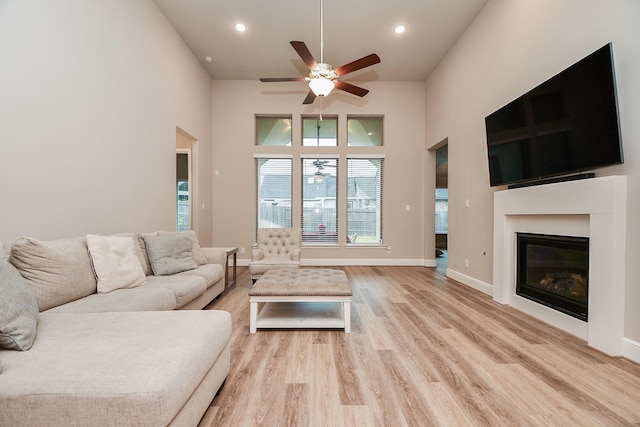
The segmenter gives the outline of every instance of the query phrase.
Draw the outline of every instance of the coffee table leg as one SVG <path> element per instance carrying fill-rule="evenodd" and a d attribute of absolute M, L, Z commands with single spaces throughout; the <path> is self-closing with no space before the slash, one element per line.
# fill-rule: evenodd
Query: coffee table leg
<path fill-rule="evenodd" d="M 257 329 L 257 321 L 258 307 L 258 303 L 256 302 L 250 301 L 250 333 L 256 333 Z"/>
<path fill-rule="evenodd" d="M 343 302 L 343 309 L 344 325 L 345 333 L 350 333 L 351 327 L 351 314 L 350 305 L 351 305 L 350 301 L 348 302 Z"/>

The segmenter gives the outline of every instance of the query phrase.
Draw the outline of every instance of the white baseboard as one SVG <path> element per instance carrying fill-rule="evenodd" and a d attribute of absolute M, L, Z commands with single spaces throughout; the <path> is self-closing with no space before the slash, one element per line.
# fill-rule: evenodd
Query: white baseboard
<path fill-rule="evenodd" d="M 425 259 L 424 262 L 423 266 L 428 267 L 437 267 L 437 261 L 434 259 Z"/>
<path fill-rule="evenodd" d="M 446 276 L 451 278 L 459 282 L 479 291 L 491 296 L 493 295 L 493 286 L 490 284 L 481 281 L 469 276 L 463 274 L 451 269 L 447 268 L 446 272 Z"/>
<path fill-rule="evenodd" d="M 436 267 L 436 260 L 407 259 L 301 259 L 301 266 L 383 266 L 413 266 Z M 250 259 L 245 258 L 237 260 L 237 265 L 241 267 L 248 267 Z"/>
<path fill-rule="evenodd" d="M 301 266 L 424 266 L 425 260 L 419 259 L 371 259 L 367 258 L 365 259 L 301 259 Z"/>
<path fill-rule="evenodd" d="M 627 338 L 623 338 L 623 357 L 624 357 L 636 363 L 640 363 L 640 343 L 636 341 L 631 340 Z"/>

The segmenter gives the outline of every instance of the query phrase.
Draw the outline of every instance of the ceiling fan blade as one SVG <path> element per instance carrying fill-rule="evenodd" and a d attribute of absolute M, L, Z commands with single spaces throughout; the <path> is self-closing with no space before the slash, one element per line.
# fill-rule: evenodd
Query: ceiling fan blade
<path fill-rule="evenodd" d="M 377 54 L 371 54 L 337 68 L 334 70 L 337 75 L 340 76 L 350 73 L 369 66 L 382 62 Z"/>
<path fill-rule="evenodd" d="M 305 43 L 301 41 L 291 41 L 290 43 L 304 62 L 308 69 L 312 70 L 317 68 L 317 63 L 313 56 L 310 52 Z"/>
<path fill-rule="evenodd" d="M 303 102 L 303 104 L 312 104 L 314 101 L 316 97 L 316 95 L 310 90 L 307 95 Z"/>
<path fill-rule="evenodd" d="M 349 83 L 341 81 L 337 81 L 335 84 L 335 88 L 351 93 L 360 97 L 362 97 L 366 95 L 369 91 L 369 90 L 363 88 L 358 86 L 353 85 Z"/>
<path fill-rule="evenodd" d="M 301 77 L 297 77 L 299 78 L 260 78 L 261 83 L 262 82 L 280 82 L 299 81 L 305 81 L 305 78 Z"/>

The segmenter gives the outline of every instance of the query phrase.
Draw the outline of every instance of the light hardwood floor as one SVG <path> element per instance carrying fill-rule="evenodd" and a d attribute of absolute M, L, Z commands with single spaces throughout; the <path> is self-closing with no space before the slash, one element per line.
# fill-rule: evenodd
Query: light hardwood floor
<path fill-rule="evenodd" d="M 352 334 L 337 330 L 261 330 L 249 335 L 249 306 L 247 293 L 251 282 L 246 268 L 239 268 L 238 284 L 207 308 L 230 311 L 234 323 L 231 341 L 231 370 L 225 385 L 201 421 L 200 426 L 494 426 L 607 426 L 640 425 L 640 366 L 623 358 L 612 358 L 588 347 L 585 342 L 510 308 L 498 305 L 488 296 L 437 274 L 434 269 L 419 267 L 344 267 L 353 287 Z"/>

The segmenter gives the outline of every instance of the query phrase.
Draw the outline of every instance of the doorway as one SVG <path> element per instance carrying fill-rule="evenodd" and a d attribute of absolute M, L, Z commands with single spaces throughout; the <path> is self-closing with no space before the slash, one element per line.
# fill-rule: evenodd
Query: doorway
<path fill-rule="evenodd" d="M 179 148 L 176 151 L 176 231 L 187 231 L 191 229 L 191 159 L 191 149 Z"/>
<path fill-rule="evenodd" d="M 435 193 L 435 231 L 436 253 L 436 271 L 445 276 L 448 263 L 448 143 L 446 143 L 436 150 L 436 175 L 435 180 L 436 184 Z"/>
<path fill-rule="evenodd" d="M 194 180 L 193 175 L 194 151 L 197 151 L 196 144 L 197 140 L 179 128 L 176 128 L 176 183 L 175 187 L 176 213 L 176 231 L 187 231 L 193 229 L 194 219 L 194 214 L 193 210 L 194 196 L 197 184 Z"/>

